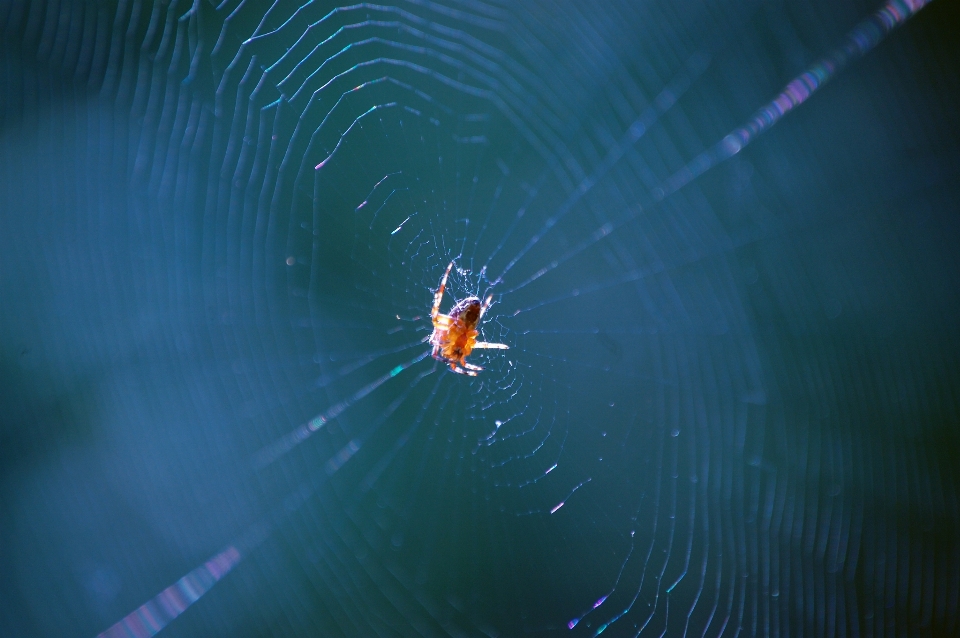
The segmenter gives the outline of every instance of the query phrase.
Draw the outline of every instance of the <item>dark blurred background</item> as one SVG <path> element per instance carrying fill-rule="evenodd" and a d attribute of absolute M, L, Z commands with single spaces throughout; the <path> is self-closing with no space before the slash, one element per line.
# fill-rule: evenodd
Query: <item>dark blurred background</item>
<path fill-rule="evenodd" d="M 241 562 L 163 630 L 164 635 L 698 635 L 960 635 L 960 250 L 960 14 L 956 1 L 936 0 L 745 149 L 659 202 L 650 193 L 748 118 L 880 6 L 875 2 L 532 2 L 366 5 L 334 12 L 335 4 L 5 0 L 0 10 L 0 630 L 2 636 L 90 636 L 105 630 L 224 548 L 236 548 Z M 512 347 L 471 358 L 487 368 L 476 379 L 454 375 L 420 355 L 433 286 L 453 257 L 472 272 L 452 275 L 450 296 L 497 292 L 483 337 Z M 265 467 L 257 454 L 306 422 L 339 406 L 318 433 Z M 646 130 L 608 170 L 598 168 L 638 120 Z"/>

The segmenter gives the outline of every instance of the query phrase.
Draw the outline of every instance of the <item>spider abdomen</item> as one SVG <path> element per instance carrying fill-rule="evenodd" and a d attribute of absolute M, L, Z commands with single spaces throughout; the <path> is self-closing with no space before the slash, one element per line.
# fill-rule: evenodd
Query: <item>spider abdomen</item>
<path fill-rule="evenodd" d="M 461 321 L 468 330 L 475 328 L 479 320 L 481 312 L 481 302 L 479 298 L 475 297 L 467 297 L 456 304 L 449 314 L 455 320 Z"/>

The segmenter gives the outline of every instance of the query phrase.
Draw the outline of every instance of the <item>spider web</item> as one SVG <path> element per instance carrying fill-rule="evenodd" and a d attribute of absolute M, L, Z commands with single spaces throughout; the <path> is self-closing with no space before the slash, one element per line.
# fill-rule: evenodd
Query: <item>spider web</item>
<path fill-rule="evenodd" d="M 955 421 L 957 404 L 924 376 L 899 375 L 888 368 L 930 345 L 923 337 L 887 352 L 865 293 L 886 271 L 839 277 L 847 261 L 805 253 L 793 240 L 826 226 L 865 233 L 870 203 L 914 193 L 921 170 L 889 188 L 839 186 L 844 167 L 910 136 L 888 128 L 902 113 L 878 113 L 857 131 L 883 130 L 888 145 L 843 132 L 858 92 L 823 93 L 824 108 L 744 148 L 924 5 L 920 2 L 795 9 L 753 3 L 562 5 L 407 2 L 390 6 L 225 2 L 121 4 L 117 9 L 11 6 L 4 22 L 44 63 L 73 68 L 77 97 L 64 100 L 99 161 L 123 174 L 131 186 L 102 207 L 107 231 L 90 231 L 87 247 L 118 275 L 98 296 L 122 339 L 97 341 L 89 358 L 121 370 L 96 391 L 115 407 L 96 436 L 107 449 L 77 463 L 110 466 L 91 480 L 97 504 L 73 550 L 76 596 L 65 594 L 68 621 L 44 620 L 28 592 L 37 624 L 49 634 L 80 625 L 89 633 L 279 635 L 689 635 L 879 633 L 900 627 L 957 630 L 957 542 L 898 521 L 903 506 L 922 512 L 946 531 L 960 528 L 952 467 L 930 450 L 937 423 Z M 473 352 L 468 361 L 485 368 L 475 379 L 455 374 L 428 355 L 432 296 L 449 262 L 454 261 L 441 313 L 466 296 L 494 296 L 479 337 L 511 348 Z M 880 80 L 896 58 L 892 52 L 872 69 L 851 71 L 874 94 L 907 94 L 921 84 Z M 909 443 L 889 433 L 933 401 Z M 955 338 L 925 370 L 956 371 Z M 111 177 L 79 164 L 68 175 L 105 186 Z M 869 168 L 900 175 L 903 157 L 888 154 Z M 819 156 L 832 134 L 846 140 L 836 159 Z M 126 506 L 144 521 L 110 527 Z M 881 437 L 870 437 L 871 418 L 886 408 Z M 899 53 L 920 59 L 914 42 L 891 41 Z M 25 117 L 29 106 L 4 103 L 4 117 Z M 956 292 L 924 294 L 955 310 Z M 930 320 L 931 340 L 943 339 L 948 325 Z M 101 237 L 123 237 L 115 249 L 97 249 Z M 849 338 L 866 320 L 870 338 Z M 80 251 L 67 257 L 88 267 L 91 259 Z M 121 131 L 93 145 L 99 130 Z M 894 386 L 899 397 L 872 401 Z M 829 328 L 850 315 L 846 331 Z"/>

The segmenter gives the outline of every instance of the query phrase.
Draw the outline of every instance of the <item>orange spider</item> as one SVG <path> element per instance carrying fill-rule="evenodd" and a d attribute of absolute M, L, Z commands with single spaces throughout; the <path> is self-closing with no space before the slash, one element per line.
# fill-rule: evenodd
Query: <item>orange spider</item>
<path fill-rule="evenodd" d="M 478 332 L 476 328 L 493 300 L 490 294 L 483 303 L 478 297 L 471 296 L 456 302 L 449 315 L 440 314 L 439 309 L 449 274 L 454 264 L 453 260 L 448 266 L 441 280 L 440 285 L 435 294 L 431 315 L 434 330 L 428 341 L 433 347 L 432 355 L 435 359 L 448 362 L 453 372 L 474 376 L 484 368 L 466 362 L 465 358 L 476 348 L 497 349 L 510 349 L 506 344 L 477 341 Z"/>

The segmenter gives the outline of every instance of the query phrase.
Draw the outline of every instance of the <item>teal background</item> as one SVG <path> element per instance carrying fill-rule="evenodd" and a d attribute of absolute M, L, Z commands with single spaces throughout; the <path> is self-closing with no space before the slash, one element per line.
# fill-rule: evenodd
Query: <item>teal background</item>
<path fill-rule="evenodd" d="M 95 635 L 227 546 L 242 547 L 242 563 L 164 630 L 164 635 L 596 635 L 765 635 L 956 635 L 958 628 L 960 411 L 958 61 L 956 4 L 937 0 L 736 156 L 657 204 L 653 189 L 749 117 L 877 7 L 872 3 L 457 3 L 348 10 L 308 28 L 335 6 L 189 3 L 8 2 L 0 13 L 0 635 Z M 452 276 L 451 297 L 492 289 L 495 300 L 483 336 L 512 346 L 477 359 L 486 369 L 475 380 L 450 374 L 420 353 L 432 291 L 451 258 L 472 272 Z M 685 86 L 639 141 L 535 243 L 530 243 L 671 81 Z M 339 405 L 347 409 L 280 460 L 259 468 L 256 454 L 306 421 Z M 311 102 L 315 70 L 347 75 Z M 364 23 L 308 57 L 315 44 L 355 18 Z M 328 463 L 352 441 L 359 450 L 333 472 Z M 618 226 L 607 238 L 575 248 L 607 223 Z M 360 391 L 399 365 L 404 370 L 369 393 Z M 356 210 L 364 199 L 379 208 L 375 219 Z M 381 109 L 342 137 L 372 104 Z M 421 65 L 367 65 L 387 57 Z"/>

